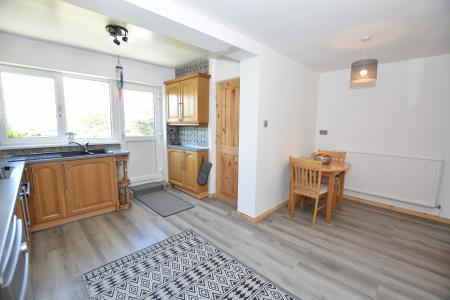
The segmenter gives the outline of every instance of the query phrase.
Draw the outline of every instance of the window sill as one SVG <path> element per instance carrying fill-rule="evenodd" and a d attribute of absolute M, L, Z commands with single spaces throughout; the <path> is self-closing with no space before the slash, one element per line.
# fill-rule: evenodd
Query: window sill
<path fill-rule="evenodd" d="M 77 145 L 70 145 L 67 143 L 54 143 L 52 144 L 37 144 L 7 145 L 2 145 L 0 146 L 0 150 L 7 150 L 26 149 L 41 148 L 62 147 L 73 146 L 75 147 Z M 121 144 L 121 142 L 119 141 L 114 140 L 110 140 L 108 141 L 101 141 L 89 142 L 90 145 L 110 145 Z"/>

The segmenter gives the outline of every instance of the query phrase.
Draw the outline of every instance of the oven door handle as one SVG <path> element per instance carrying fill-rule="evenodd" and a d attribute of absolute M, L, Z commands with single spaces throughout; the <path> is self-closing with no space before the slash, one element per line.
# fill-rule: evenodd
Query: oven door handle
<path fill-rule="evenodd" d="M 22 221 L 19 219 L 17 219 L 16 233 L 14 239 L 12 243 L 16 243 L 15 244 L 14 250 L 9 253 L 9 257 L 5 257 L 5 270 L 2 270 L 2 276 L 3 282 L 1 282 L 1 287 L 6 287 L 10 285 L 14 277 L 15 270 L 16 270 L 21 250 L 22 240 L 21 235 L 22 237 Z M 8 270 L 6 270 L 6 266 L 10 266 Z"/>
<path fill-rule="evenodd" d="M 26 299 L 29 287 L 29 282 L 30 278 L 29 271 L 30 266 L 29 265 L 29 254 L 27 249 L 26 252 L 23 252 L 25 257 L 24 258 L 24 264 L 25 264 L 24 268 L 23 279 L 19 296 L 19 300 L 24 300 Z M 26 245 L 25 243 L 25 247 L 26 249 Z"/>

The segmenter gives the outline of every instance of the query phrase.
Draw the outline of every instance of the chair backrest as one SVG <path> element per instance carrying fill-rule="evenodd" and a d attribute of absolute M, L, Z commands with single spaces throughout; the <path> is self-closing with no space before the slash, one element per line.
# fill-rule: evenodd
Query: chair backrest
<path fill-rule="evenodd" d="M 291 179 L 291 188 L 297 191 L 302 195 L 311 197 L 316 198 L 320 194 L 322 171 L 322 162 L 309 159 L 301 159 L 290 157 Z"/>
<path fill-rule="evenodd" d="M 333 161 L 340 161 L 345 162 L 346 156 L 346 152 L 339 151 L 323 150 L 319 149 L 318 152 L 326 153 L 327 154 L 331 157 Z"/>

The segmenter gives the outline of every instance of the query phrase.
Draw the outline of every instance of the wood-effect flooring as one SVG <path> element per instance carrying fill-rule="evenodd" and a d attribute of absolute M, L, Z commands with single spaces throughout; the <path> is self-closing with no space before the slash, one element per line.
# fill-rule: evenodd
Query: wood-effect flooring
<path fill-rule="evenodd" d="M 70 299 L 83 299 L 77 280 L 82 273 L 157 242 L 186 229 L 192 229 L 265 276 L 302 299 L 382 299 L 386 300 L 427 299 L 450 299 L 450 226 L 432 222 L 348 201 L 333 216 L 333 224 L 325 225 L 324 214 L 320 214 L 316 225 L 311 225 L 311 208 L 307 206 L 303 213 L 298 207 L 295 218 L 288 217 L 287 208 L 281 209 L 259 224 L 253 224 L 240 218 L 230 204 L 217 200 L 198 200 L 171 189 L 171 192 L 194 204 L 194 208 L 169 217 L 163 218 L 135 199 L 130 210 L 118 213 L 110 213 L 38 232 L 32 234 L 32 287 L 35 300 Z"/>

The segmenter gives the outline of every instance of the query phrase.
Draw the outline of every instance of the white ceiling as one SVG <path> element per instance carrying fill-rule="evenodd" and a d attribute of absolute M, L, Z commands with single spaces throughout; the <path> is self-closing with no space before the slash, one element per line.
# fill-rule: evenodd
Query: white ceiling
<path fill-rule="evenodd" d="M 442 54 L 450 52 L 450 0 L 286 0 L 175 0 L 178 4 L 202 14 L 250 37 L 320 72 L 340 69 L 348 67 L 352 61 L 359 59 L 364 55 L 370 58 L 377 58 L 381 63 Z M 363 46 L 359 39 L 366 35 L 373 35 L 372 40 Z M 367 47 L 364 54 L 363 48 Z"/>
<path fill-rule="evenodd" d="M 130 24 L 123 24 L 118 20 L 113 20 L 100 14 L 57 0 L 0 0 L 0 31 L 52 42 L 64 44 L 134 59 L 172 68 L 208 56 L 207 51 Z M 121 25 L 125 25 L 129 31 L 129 41 L 118 47 L 109 38 L 104 26 L 111 22 Z"/>

